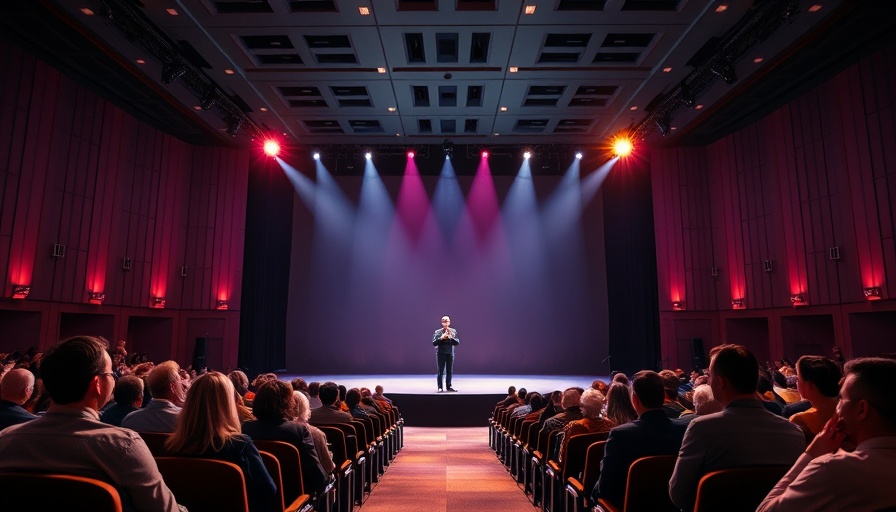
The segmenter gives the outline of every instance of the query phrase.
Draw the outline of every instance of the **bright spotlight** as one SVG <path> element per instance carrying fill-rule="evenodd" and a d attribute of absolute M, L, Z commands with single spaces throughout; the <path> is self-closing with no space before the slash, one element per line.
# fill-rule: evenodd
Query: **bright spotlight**
<path fill-rule="evenodd" d="M 583 158 L 583 154 L 582 152 L 578 152 L 575 154 L 575 158 L 579 160 L 581 160 Z"/>
<path fill-rule="evenodd" d="M 530 159 L 531 155 L 531 152 L 527 151 L 523 153 L 524 159 Z"/>
<path fill-rule="evenodd" d="M 481 157 L 484 158 L 488 158 L 489 156 L 489 152 L 485 150 L 484 149 L 481 153 Z"/>
<path fill-rule="evenodd" d="M 372 154 L 371 152 L 367 152 L 365 155 L 365 157 L 368 161 L 369 160 L 372 158 Z"/>
<path fill-rule="evenodd" d="M 313 155 L 313 159 L 315 160 L 319 160 L 321 155 L 320 154 L 319 152 L 314 152 Z"/>
<path fill-rule="evenodd" d="M 629 156 L 632 152 L 634 148 L 631 140 L 625 137 L 618 137 L 614 139 L 612 146 L 614 154 L 619 157 L 625 157 Z"/>
<path fill-rule="evenodd" d="M 415 152 L 413 150 L 409 150 L 407 153 L 407 158 L 411 158 L 412 160 L 415 156 Z"/>
<path fill-rule="evenodd" d="M 275 157 L 279 154 L 280 148 L 279 143 L 273 140 L 266 140 L 263 147 L 265 154 L 271 157 Z"/>

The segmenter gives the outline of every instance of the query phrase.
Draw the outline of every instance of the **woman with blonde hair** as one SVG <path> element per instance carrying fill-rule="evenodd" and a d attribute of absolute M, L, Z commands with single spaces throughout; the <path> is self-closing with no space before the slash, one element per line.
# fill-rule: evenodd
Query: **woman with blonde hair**
<path fill-rule="evenodd" d="M 197 378 L 190 387 L 174 433 L 165 445 L 169 455 L 216 459 L 233 463 L 240 467 L 244 474 L 250 510 L 254 512 L 270 511 L 275 509 L 277 489 L 250 437 L 242 434 L 234 396 L 233 385 L 228 377 L 218 372 L 210 372 Z"/>

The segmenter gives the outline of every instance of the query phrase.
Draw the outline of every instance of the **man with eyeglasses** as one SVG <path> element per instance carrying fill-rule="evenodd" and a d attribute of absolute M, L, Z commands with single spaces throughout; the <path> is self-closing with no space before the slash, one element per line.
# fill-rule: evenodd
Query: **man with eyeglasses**
<path fill-rule="evenodd" d="M 50 349 L 42 359 L 40 369 L 43 382 L 53 401 L 45 415 L 38 419 L 0 431 L 0 472 L 60 473 L 98 479 L 113 485 L 118 490 L 124 511 L 154 511 L 177 512 L 179 508 L 171 491 L 165 484 L 151 453 L 137 432 L 101 423 L 98 411 L 110 400 L 115 383 L 111 360 L 104 341 L 94 337 L 80 336 L 64 340 Z M 34 509 L 41 509 L 40 496 L 34 496 Z M 86 502 L 81 507 L 90 507 Z"/>
<path fill-rule="evenodd" d="M 789 471 L 770 492 L 757 510 L 762 512 L 800 510 L 824 511 L 847 510 L 896 510 L 896 480 L 893 470 L 896 465 L 896 393 L 893 385 L 896 372 L 896 360 L 877 358 L 861 358 L 846 363 L 844 368 L 845 376 L 840 389 L 840 398 L 833 415 Z"/>

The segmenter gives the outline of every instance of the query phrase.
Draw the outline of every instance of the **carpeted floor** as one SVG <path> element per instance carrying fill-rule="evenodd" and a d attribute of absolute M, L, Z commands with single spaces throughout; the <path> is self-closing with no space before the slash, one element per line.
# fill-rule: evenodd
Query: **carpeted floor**
<path fill-rule="evenodd" d="M 533 506 L 488 446 L 488 430 L 485 426 L 456 428 L 405 427 L 405 445 L 361 508 L 360 512 L 459 512 L 482 511 L 509 512 L 533 512 Z"/>

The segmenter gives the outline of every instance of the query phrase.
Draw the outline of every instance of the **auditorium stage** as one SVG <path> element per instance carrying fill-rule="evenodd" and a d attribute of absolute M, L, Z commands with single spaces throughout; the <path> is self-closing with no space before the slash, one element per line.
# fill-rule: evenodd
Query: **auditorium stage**
<path fill-rule="evenodd" d="M 308 382 L 316 381 L 321 382 L 332 381 L 350 388 L 365 387 L 372 389 L 377 385 L 382 385 L 385 393 L 398 407 L 407 426 L 485 426 L 496 403 L 507 395 L 508 386 L 521 387 L 544 394 L 574 386 L 589 388 L 594 378 L 602 378 L 606 383 L 610 380 L 607 376 L 509 375 L 474 375 L 458 374 L 453 377 L 452 385 L 458 391 L 454 393 L 444 392 L 438 394 L 435 375 L 310 375 L 280 374 L 280 378 L 287 381 L 300 376 Z"/>

